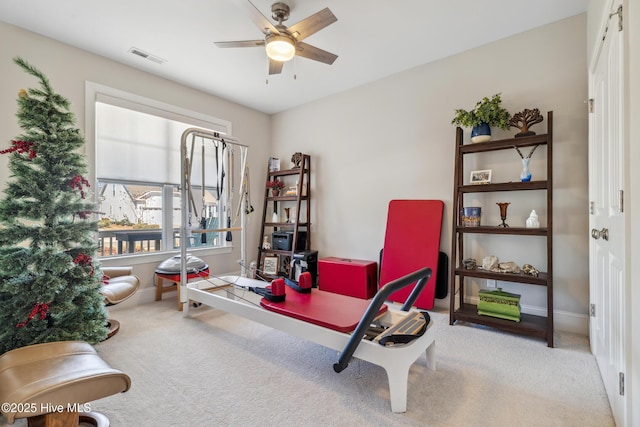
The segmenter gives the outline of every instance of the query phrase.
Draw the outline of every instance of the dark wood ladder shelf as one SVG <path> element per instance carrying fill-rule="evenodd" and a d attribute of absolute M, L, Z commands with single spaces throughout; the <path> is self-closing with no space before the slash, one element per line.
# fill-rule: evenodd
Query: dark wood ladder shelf
<path fill-rule="evenodd" d="M 258 267 L 261 278 L 272 278 L 283 274 L 292 278 L 292 272 L 288 270 L 294 255 L 298 251 L 309 250 L 311 246 L 310 215 L 311 187 L 310 183 L 311 167 L 310 155 L 302 154 L 299 167 L 283 170 L 273 171 L 267 170 L 266 182 L 280 179 L 284 180 L 296 178 L 295 182 L 287 182 L 296 185 L 296 195 L 283 195 L 273 196 L 270 188 L 265 186 L 265 190 L 262 221 L 261 225 L 258 252 Z M 291 242 L 291 248 L 286 250 L 263 247 L 263 240 L 265 236 L 273 235 L 273 232 L 290 232 L 292 237 Z M 263 273 L 265 256 L 278 256 L 278 274 L 272 275 Z M 279 213 L 278 222 L 272 222 L 272 213 L 278 211 L 279 206 L 285 206 L 292 209 L 293 213 L 290 222 L 282 221 L 284 212 Z M 298 239 L 304 232 L 304 247 L 298 247 Z"/>
<path fill-rule="evenodd" d="M 456 130 L 456 146 L 454 178 L 450 286 L 450 324 L 453 325 L 457 322 L 468 322 L 483 325 L 517 334 L 545 339 L 549 347 L 553 347 L 554 326 L 553 321 L 553 259 L 552 254 L 553 244 L 553 197 L 553 160 L 552 156 L 553 134 L 553 111 L 547 113 L 547 133 L 538 135 L 477 143 L 463 144 L 463 130 L 459 126 Z M 546 210 L 547 222 L 546 227 L 538 228 L 481 226 L 473 227 L 463 225 L 461 213 L 465 195 L 481 193 L 528 191 L 546 191 Z M 465 240 L 475 239 L 482 235 L 512 236 L 523 239 L 533 238 L 546 239 L 546 255 L 547 271 L 534 276 L 523 273 L 505 273 L 489 271 L 481 269 L 465 269 L 462 262 L 465 258 Z M 546 144 L 546 180 L 526 182 L 502 182 L 476 185 L 464 184 L 464 156 L 480 153 L 487 153 L 519 147 L 531 147 Z M 465 279 L 492 280 L 537 286 L 546 288 L 546 317 L 522 313 L 519 322 L 492 317 L 478 314 L 477 306 L 464 300 L 473 298 L 465 292 Z"/>

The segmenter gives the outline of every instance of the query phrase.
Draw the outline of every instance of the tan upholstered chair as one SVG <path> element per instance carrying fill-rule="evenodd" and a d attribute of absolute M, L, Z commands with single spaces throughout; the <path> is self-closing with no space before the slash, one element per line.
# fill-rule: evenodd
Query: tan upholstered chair
<path fill-rule="evenodd" d="M 28 418 L 28 426 L 41 426 L 76 427 L 80 422 L 100 427 L 109 426 L 109 421 L 104 415 L 94 412 L 83 412 L 91 409 L 89 402 L 129 390 L 131 383 L 130 377 L 121 371 L 112 368 L 100 357 L 92 346 L 83 341 L 65 341 L 39 344 L 17 348 L 0 355 L 0 402 L 3 402 L 2 412 L 8 423 L 13 424 L 16 418 Z"/>
<path fill-rule="evenodd" d="M 101 292 L 105 298 L 105 302 L 106 306 L 119 304 L 134 295 L 140 284 L 139 278 L 133 274 L 133 267 L 103 267 L 102 270 L 104 275 L 108 278 L 102 288 Z M 117 320 L 109 319 L 109 332 L 107 338 L 113 336 L 119 329 L 120 324 Z"/>

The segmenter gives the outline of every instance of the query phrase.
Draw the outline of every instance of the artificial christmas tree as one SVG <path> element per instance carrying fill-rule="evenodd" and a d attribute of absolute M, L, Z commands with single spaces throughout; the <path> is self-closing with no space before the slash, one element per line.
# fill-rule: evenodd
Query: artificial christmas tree
<path fill-rule="evenodd" d="M 89 218 L 95 213 L 93 204 L 86 199 L 89 183 L 84 176 L 87 169 L 85 157 L 76 151 L 83 146 L 84 140 L 75 124 L 75 117 L 69 109 L 69 101 L 53 91 L 47 77 L 35 68 L 20 58 L 13 60 L 28 73 L 39 79 L 41 89 L 20 90 L 18 98 L 18 122 L 24 132 L 1 154 L 8 154 L 11 176 L 0 201 L 0 354 L 18 347 L 51 341 L 78 340 L 96 343 L 107 337 L 107 315 L 100 289 L 103 280 L 99 267 L 95 262 L 97 222 Z"/>

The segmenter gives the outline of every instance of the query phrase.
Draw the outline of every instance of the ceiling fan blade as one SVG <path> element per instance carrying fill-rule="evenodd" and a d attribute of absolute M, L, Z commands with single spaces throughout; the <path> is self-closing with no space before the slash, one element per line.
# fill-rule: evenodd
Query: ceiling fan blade
<path fill-rule="evenodd" d="M 284 63 L 285 62 L 276 61 L 269 58 L 269 75 L 280 74 L 282 70 Z"/>
<path fill-rule="evenodd" d="M 235 41 L 213 42 L 217 47 L 224 48 L 252 47 L 262 46 L 266 45 L 264 40 L 247 40 L 245 41 Z"/>
<path fill-rule="evenodd" d="M 256 25 L 262 33 L 267 34 L 281 34 L 278 30 L 259 10 L 255 5 L 249 1 L 240 0 L 240 2 L 245 10 L 248 12 L 251 19 Z"/>
<path fill-rule="evenodd" d="M 318 48 L 303 42 L 298 42 L 296 45 L 296 55 L 327 64 L 331 65 L 339 57 L 336 55 Z"/>
<path fill-rule="evenodd" d="M 289 27 L 288 26 L 288 31 L 299 41 L 319 31 L 329 25 L 337 21 L 337 19 L 333 13 L 327 8 L 326 8 L 318 12 Z"/>

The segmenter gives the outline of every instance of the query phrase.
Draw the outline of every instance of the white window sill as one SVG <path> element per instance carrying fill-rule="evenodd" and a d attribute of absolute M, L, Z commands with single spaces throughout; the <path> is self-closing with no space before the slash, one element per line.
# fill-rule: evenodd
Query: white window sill
<path fill-rule="evenodd" d="M 98 260 L 104 266 L 121 265 L 125 263 L 132 266 L 137 265 L 160 262 L 176 255 L 180 255 L 180 250 L 176 250 L 172 251 L 139 254 L 123 255 L 104 257 L 99 257 Z M 234 246 L 224 246 L 226 247 L 208 248 L 188 248 L 187 253 L 198 257 L 224 254 L 228 254 L 232 252 Z"/>

